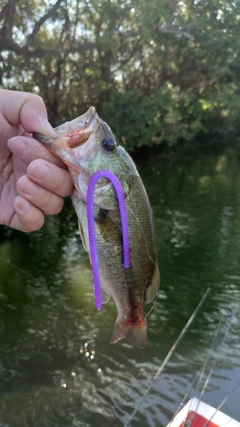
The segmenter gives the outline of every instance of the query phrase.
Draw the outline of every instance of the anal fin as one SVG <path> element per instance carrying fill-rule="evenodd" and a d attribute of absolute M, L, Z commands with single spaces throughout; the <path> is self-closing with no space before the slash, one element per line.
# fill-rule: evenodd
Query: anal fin
<path fill-rule="evenodd" d="M 160 279 L 160 275 L 157 261 L 156 259 L 152 278 L 152 280 L 150 284 L 147 288 L 145 292 L 145 301 L 146 303 L 150 303 L 155 297 L 159 289 Z"/>

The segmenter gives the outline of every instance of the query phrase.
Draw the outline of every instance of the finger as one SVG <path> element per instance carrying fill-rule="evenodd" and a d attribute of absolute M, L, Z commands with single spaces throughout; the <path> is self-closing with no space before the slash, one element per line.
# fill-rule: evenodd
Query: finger
<path fill-rule="evenodd" d="M 22 136 L 18 136 L 12 138 L 8 140 L 8 146 L 12 152 L 14 154 L 18 157 L 28 165 L 31 162 L 36 159 L 43 159 L 53 163 L 63 168 L 67 168 L 62 161 L 54 156 L 39 142 L 33 138 Z"/>
<path fill-rule="evenodd" d="M 21 125 L 26 132 L 30 133 L 37 132 L 41 133 L 45 135 L 54 137 L 56 134 L 49 122 L 48 123 L 46 108 L 42 98 L 35 94 L 31 94 L 26 92 L 22 92 L 6 90 L 0 89 L 1 105 L 1 111 L 3 115 L 10 124 L 14 126 Z"/>
<path fill-rule="evenodd" d="M 17 196 L 14 201 L 14 205 L 16 213 L 13 217 L 9 226 L 13 228 L 24 232 L 28 232 L 35 231 L 41 228 L 44 223 L 45 219 L 43 214 L 41 210 L 34 206 L 25 199 L 20 196 Z"/>
<path fill-rule="evenodd" d="M 57 166 L 49 162 L 42 160 L 35 160 L 28 165 L 27 173 L 29 178 L 35 183 L 39 185 L 49 191 L 61 197 L 65 197 L 71 194 L 73 190 L 73 186 L 70 175 L 68 171 Z"/>
<path fill-rule="evenodd" d="M 44 215 L 51 215 L 59 213 L 62 210 L 64 201 L 63 202 L 63 198 L 49 191 L 38 185 L 29 179 L 30 178 L 26 175 L 18 179 L 17 185 L 17 189 L 20 195 L 30 202 L 33 205 L 37 208 L 41 210 Z"/>

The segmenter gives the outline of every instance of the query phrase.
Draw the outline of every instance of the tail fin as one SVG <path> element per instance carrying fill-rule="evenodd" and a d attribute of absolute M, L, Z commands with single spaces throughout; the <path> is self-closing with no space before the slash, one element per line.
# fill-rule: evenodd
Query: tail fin
<path fill-rule="evenodd" d="M 111 339 L 111 344 L 113 344 L 122 339 L 126 337 L 131 344 L 137 347 L 142 348 L 146 345 L 147 339 L 147 322 L 145 318 L 141 320 L 141 323 L 137 323 L 133 324 L 124 322 L 117 318 L 113 331 Z"/>

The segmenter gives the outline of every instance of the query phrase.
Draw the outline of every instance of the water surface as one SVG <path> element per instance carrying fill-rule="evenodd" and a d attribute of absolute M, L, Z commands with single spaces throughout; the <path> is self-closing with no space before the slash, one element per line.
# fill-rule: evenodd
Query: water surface
<path fill-rule="evenodd" d="M 95 308 L 92 291 L 91 272 L 88 256 L 82 247 L 77 229 L 77 221 L 69 200 L 60 216 L 48 218 L 44 227 L 39 232 L 28 234 L 4 232 L 1 236 L 0 246 L 0 427 L 18 427 L 123 426 L 128 419 L 207 288 L 211 286 L 211 293 L 162 374 L 154 384 L 131 424 L 138 427 L 153 426 L 166 426 L 208 356 L 207 373 L 211 366 L 211 359 L 216 360 L 211 378 L 202 400 L 217 407 L 229 392 L 231 394 L 221 410 L 240 421 L 239 396 L 240 374 L 239 345 L 240 315 L 239 308 L 240 294 L 240 150 L 231 148 L 219 153 L 209 151 L 172 153 L 156 151 L 144 159 L 137 159 L 137 164 L 146 186 L 154 212 L 157 246 L 161 276 L 161 289 L 148 319 L 148 344 L 144 350 L 136 349 L 124 341 L 110 346 L 111 331 L 117 315 L 114 305 L 111 301 L 99 313 Z M 216 345 L 210 348 L 221 318 Z"/>

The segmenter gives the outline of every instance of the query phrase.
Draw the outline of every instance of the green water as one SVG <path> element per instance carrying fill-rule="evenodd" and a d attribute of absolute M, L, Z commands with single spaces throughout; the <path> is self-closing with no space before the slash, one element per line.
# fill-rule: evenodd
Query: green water
<path fill-rule="evenodd" d="M 154 384 L 131 424 L 138 427 L 153 426 L 166 426 L 208 355 L 215 358 L 212 375 L 203 398 L 208 403 L 217 407 L 226 396 L 231 393 L 221 410 L 240 421 L 239 389 L 240 383 L 240 311 L 240 150 L 230 148 L 217 154 L 210 151 L 200 152 L 163 153 L 156 151 L 144 159 L 137 159 L 137 165 L 145 183 L 154 212 L 161 279 L 161 289 L 148 319 L 148 344 L 144 350 L 136 349 L 123 341 L 113 345 L 109 344 L 112 329 L 116 316 L 114 304 L 110 301 L 99 314 L 94 305 L 89 260 L 81 245 L 76 218 L 69 200 L 60 216 L 48 218 L 45 225 L 40 231 L 28 235 L 19 233 L 1 236 L 0 253 L 0 427 L 124 426 L 159 367 L 207 288 L 211 286 L 211 292 L 193 324 L 184 337 L 162 374 Z M 209 351 L 221 317 L 222 319 L 216 345 Z M 212 367 L 209 359 L 206 372 Z"/>

